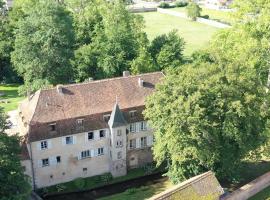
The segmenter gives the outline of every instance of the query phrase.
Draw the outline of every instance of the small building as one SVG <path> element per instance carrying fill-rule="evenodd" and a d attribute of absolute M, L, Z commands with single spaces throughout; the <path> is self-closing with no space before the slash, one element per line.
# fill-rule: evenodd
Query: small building
<path fill-rule="evenodd" d="M 230 5 L 232 4 L 233 0 L 205 0 L 204 2 L 207 7 L 216 9 L 229 8 Z"/>
<path fill-rule="evenodd" d="M 101 80 L 69 85 L 59 85 L 55 88 L 40 90 L 33 94 L 23 101 L 19 107 L 18 131 L 25 137 L 24 156 L 22 162 L 26 173 L 32 178 L 33 188 L 40 188 L 73 180 L 79 177 L 88 177 L 98 175 L 109 172 L 115 177 L 125 175 L 129 169 L 142 166 L 153 161 L 151 147 L 153 143 L 153 133 L 142 113 L 145 107 L 145 98 L 154 91 L 156 85 L 164 77 L 163 73 L 159 72 L 130 76 L 128 72 L 124 72 L 122 77 Z"/>

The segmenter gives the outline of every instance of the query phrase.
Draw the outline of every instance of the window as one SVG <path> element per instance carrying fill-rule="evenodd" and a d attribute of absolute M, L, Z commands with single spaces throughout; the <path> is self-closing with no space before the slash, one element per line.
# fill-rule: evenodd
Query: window
<path fill-rule="evenodd" d="M 136 139 L 133 139 L 129 141 L 130 149 L 132 149 L 136 148 Z"/>
<path fill-rule="evenodd" d="M 79 126 L 83 126 L 84 124 L 84 119 L 77 119 L 77 125 Z"/>
<path fill-rule="evenodd" d="M 106 137 L 105 136 L 105 130 L 100 130 L 99 133 L 100 138 Z"/>
<path fill-rule="evenodd" d="M 47 157 L 46 159 L 42 159 L 42 167 L 49 166 L 49 159 Z"/>
<path fill-rule="evenodd" d="M 117 131 L 117 136 L 121 136 L 122 135 L 122 131 L 123 130 L 119 129 Z"/>
<path fill-rule="evenodd" d="M 46 141 L 41 141 L 40 146 L 41 144 L 41 150 L 48 149 L 48 142 Z"/>
<path fill-rule="evenodd" d="M 86 173 L 87 173 L 87 168 L 83 168 L 83 172 Z"/>
<path fill-rule="evenodd" d="M 120 159 L 122 159 L 122 152 L 118 152 L 117 154 L 117 158 Z"/>
<path fill-rule="evenodd" d="M 57 156 L 56 159 L 56 161 L 58 164 L 61 163 L 61 156 Z"/>
<path fill-rule="evenodd" d="M 104 155 L 104 148 L 102 147 L 103 148 L 98 148 L 98 155 L 101 156 L 99 155 Z"/>
<path fill-rule="evenodd" d="M 137 112 L 136 110 L 132 110 L 134 111 L 130 111 L 129 114 L 131 118 L 135 117 Z"/>
<path fill-rule="evenodd" d="M 52 131 L 56 131 L 56 123 L 52 123 L 54 124 L 49 124 L 49 131 L 54 132 Z"/>
<path fill-rule="evenodd" d="M 103 120 L 106 122 L 108 122 L 110 118 L 110 114 L 106 114 L 108 115 L 103 115 Z"/>
<path fill-rule="evenodd" d="M 146 129 L 146 122 L 144 121 L 142 122 L 140 122 L 140 129 L 141 131 L 145 131 Z"/>
<path fill-rule="evenodd" d="M 53 175 L 50 175 L 50 178 L 53 179 Z"/>
<path fill-rule="evenodd" d="M 130 132 L 134 133 L 136 130 L 136 123 L 132 123 L 131 125 L 130 123 Z"/>
<path fill-rule="evenodd" d="M 145 137 L 141 137 L 141 146 L 142 148 L 147 146 L 147 138 Z"/>
<path fill-rule="evenodd" d="M 122 147 L 123 146 L 123 142 L 119 140 L 119 141 L 116 142 L 116 147 Z"/>
<path fill-rule="evenodd" d="M 82 159 L 86 158 L 91 157 L 91 155 L 90 150 L 85 150 L 87 151 L 82 151 L 81 153 L 81 157 Z"/>
<path fill-rule="evenodd" d="M 88 140 L 93 140 L 94 138 L 94 132 L 88 132 Z"/>
<path fill-rule="evenodd" d="M 22 166 L 23 172 L 27 171 L 26 170 L 26 166 Z"/>
<path fill-rule="evenodd" d="M 73 137 L 71 136 L 69 136 L 65 138 L 67 146 L 69 144 L 73 144 Z"/>

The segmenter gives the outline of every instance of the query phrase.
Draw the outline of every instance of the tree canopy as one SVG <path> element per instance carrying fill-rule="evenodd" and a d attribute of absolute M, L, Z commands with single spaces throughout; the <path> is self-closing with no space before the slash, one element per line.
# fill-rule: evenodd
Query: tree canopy
<path fill-rule="evenodd" d="M 31 187 L 28 181 L 29 181 L 27 177 L 23 174 L 23 170 L 20 164 L 20 160 L 18 156 L 21 151 L 19 143 L 19 137 L 15 135 L 16 136 L 9 136 L 4 132 L 8 126 L 7 121 L 6 123 L 6 118 L 1 107 L 0 108 L 0 200 L 20 200 L 27 199 L 31 191 Z"/>

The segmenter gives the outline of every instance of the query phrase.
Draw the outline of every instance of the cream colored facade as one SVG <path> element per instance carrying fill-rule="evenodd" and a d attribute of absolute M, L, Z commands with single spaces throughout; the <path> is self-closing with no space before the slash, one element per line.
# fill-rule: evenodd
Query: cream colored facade
<path fill-rule="evenodd" d="M 144 162 L 138 162 L 138 155 L 136 154 L 129 160 L 125 160 L 130 151 L 147 149 L 152 146 L 153 140 L 152 132 L 149 127 L 144 130 L 140 130 L 141 123 L 146 123 L 144 122 L 132 123 L 136 127 L 134 132 L 129 132 L 123 143 L 121 148 L 122 154 L 121 158 L 116 157 L 120 147 L 111 148 L 118 142 L 117 137 L 110 142 L 112 133 L 113 131 L 117 135 L 117 130 L 122 129 L 122 135 L 126 136 L 126 129 L 130 129 L 130 124 L 124 127 L 116 128 L 111 131 L 108 129 L 100 129 L 106 132 L 105 137 L 99 138 L 99 130 L 94 130 L 94 139 L 88 141 L 88 132 L 85 132 L 72 135 L 74 144 L 65 144 L 65 138 L 70 136 L 58 137 L 46 140 L 38 141 L 28 144 L 28 148 L 32 162 L 32 166 L 30 165 L 31 161 L 23 161 L 22 164 L 26 169 L 26 174 L 29 175 L 33 174 L 34 177 L 34 184 L 36 188 L 40 188 L 61 183 L 70 181 L 80 177 L 88 177 L 103 174 L 107 172 L 111 172 L 113 176 L 118 176 L 125 175 L 127 170 L 127 161 L 130 168 L 137 167 L 144 164 Z M 125 163 L 124 168 L 120 174 L 118 174 L 112 170 L 112 165 L 113 161 L 118 163 L 120 160 Z M 94 150 L 90 156 L 86 158 L 81 158 L 81 151 Z M 136 143 L 136 147 L 131 149 L 130 146 L 130 140 L 135 139 Z M 41 142 L 46 141 L 48 145 L 46 149 L 41 149 Z M 146 146 L 141 147 L 141 138 L 143 138 L 146 137 Z M 104 155 L 98 155 L 98 148 L 104 148 Z M 48 166 L 43 166 L 42 160 L 47 158 L 49 162 Z M 59 164 L 56 159 L 57 156 L 61 156 Z M 33 168 L 33 173 L 31 172 Z"/>

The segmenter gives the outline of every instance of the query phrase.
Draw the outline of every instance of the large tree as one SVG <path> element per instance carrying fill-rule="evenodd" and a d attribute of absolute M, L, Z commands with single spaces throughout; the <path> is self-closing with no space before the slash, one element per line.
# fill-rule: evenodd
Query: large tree
<path fill-rule="evenodd" d="M 16 29 L 15 49 L 12 53 L 12 62 L 17 72 L 23 76 L 26 86 L 31 87 L 35 86 L 40 87 L 46 83 L 50 84 L 67 83 L 73 76 L 70 60 L 73 56 L 74 32 L 73 33 L 72 19 L 68 11 L 60 4 L 56 1 L 52 0 L 39 0 L 29 9 L 24 11 L 24 17 L 17 22 Z"/>
<path fill-rule="evenodd" d="M 193 65 L 186 65 L 181 68 L 168 73 L 162 83 L 158 85 L 155 93 L 149 97 L 146 103 L 145 117 L 149 120 L 150 124 L 154 130 L 155 143 L 153 148 L 155 160 L 159 163 L 167 161 L 169 169 L 168 175 L 174 182 L 178 182 L 207 170 L 211 170 L 217 173 L 218 177 L 223 178 L 227 178 L 235 176 L 238 171 L 240 162 L 250 151 L 254 150 L 262 144 L 265 140 L 268 129 L 269 109 L 269 93 L 266 92 L 265 85 L 261 83 L 261 78 L 256 74 L 260 72 L 253 66 L 249 67 L 243 66 L 229 66 L 224 68 L 215 64 L 205 63 Z"/>
<path fill-rule="evenodd" d="M 19 136 L 9 136 L 4 132 L 8 126 L 4 113 L 2 108 L 0 106 L 0 200 L 24 200 L 28 199 L 31 189 L 28 178 L 23 174 L 23 170 L 20 164 L 20 161 L 18 156 L 21 151 L 19 143 Z"/>

